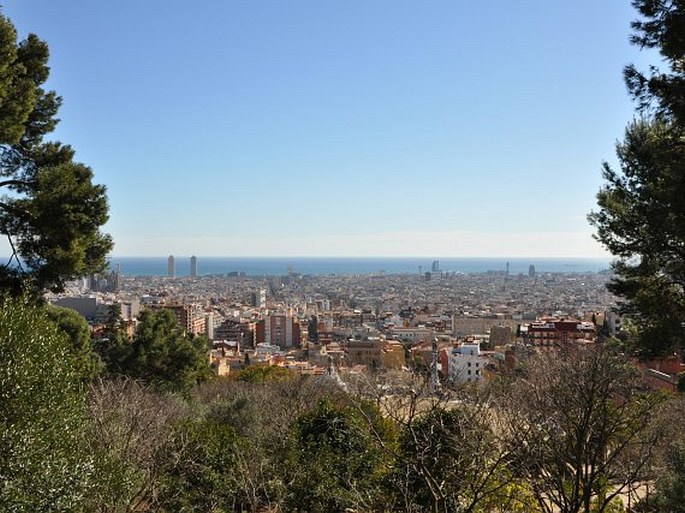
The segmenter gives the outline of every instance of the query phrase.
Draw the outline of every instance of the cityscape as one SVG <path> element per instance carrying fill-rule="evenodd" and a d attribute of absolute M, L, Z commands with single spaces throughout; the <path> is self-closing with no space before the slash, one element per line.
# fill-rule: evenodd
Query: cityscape
<path fill-rule="evenodd" d="M 5 0 L 0 13 L 0 411 L 0 513 L 683 513 L 685 496 L 685 4 L 683 0 L 624 0 L 613 2 L 444 2 L 275 0 L 185 3 L 178 1 Z"/>
<path fill-rule="evenodd" d="M 506 354 L 532 346 L 553 346 L 562 342 L 562 336 L 594 344 L 598 331 L 605 330 L 604 336 L 617 335 L 621 319 L 613 312 L 617 301 L 605 288 L 611 272 L 537 273 L 534 265 L 530 265 L 527 273 L 510 274 L 508 261 L 504 270 L 470 274 L 442 272 L 439 260 L 433 260 L 429 271 L 411 274 L 302 275 L 292 268 L 281 276 L 248 276 L 234 271 L 221 275 L 199 275 L 198 270 L 201 260 L 192 255 L 187 276 L 177 276 L 176 258 L 168 256 L 166 276 L 126 276 L 116 270 L 102 277 L 94 276 L 70 286 L 66 293 L 52 299 L 54 304 L 74 308 L 93 324 L 104 323 L 113 304 L 119 305 L 124 321 L 134 324 L 141 308 L 164 308 L 173 311 L 181 327 L 193 335 L 205 335 L 213 344 L 213 363 L 222 374 L 242 369 L 247 354 L 250 361 L 284 365 L 293 371 L 314 374 L 325 374 L 328 364 L 325 355 L 331 355 L 338 368 L 409 368 L 411 355 L 422 354 L 437 337 L 441 353 L 450 354 L 468 341 L 476 340 L 488 350 L 489 367 L 496 367 L 505 361 Z M 541 318 L 555 335 L 540 340 L 533 333 L 540 325 Z M 454 377 L 461 365 L 454 361 L 441 371 L 445 378 Z M 674 376 L 664 377 L 664 386 L 674 388 Z"/>

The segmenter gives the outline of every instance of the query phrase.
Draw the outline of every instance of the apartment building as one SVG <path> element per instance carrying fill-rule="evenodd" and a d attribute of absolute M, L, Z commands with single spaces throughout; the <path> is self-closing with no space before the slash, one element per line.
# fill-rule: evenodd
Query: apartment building
<path fill-rule="evenodd" d="M 462 383 L 483 380 L 485 367 L 488 359 L 482 355 L 479 343 L 462 343 L 447 353 L 448 361 L 448 379 L 454 383 Z"/>
<path fill-rule="evenodd" d="M 273 314 L 266 316 L 256 324 L 256 330 L 255 339 L 258 344 L 265 343 L 277 346 L 283 349 L 295 347 L 299 347 L 301 338 L 300 327 L 298 320 L 294 317 L 283 314 Z"/>
<path fill-rule="evenodd" d="M 525 342 L 533 346 L 541 348 L 560 347 L 573 343 L 594 342 L 596 333 L 595 325 L 592 322 L 582 321 L 575 319 L 559 319 L 547 318 L 525 325 L 521 327 L 521 334 Z"/>

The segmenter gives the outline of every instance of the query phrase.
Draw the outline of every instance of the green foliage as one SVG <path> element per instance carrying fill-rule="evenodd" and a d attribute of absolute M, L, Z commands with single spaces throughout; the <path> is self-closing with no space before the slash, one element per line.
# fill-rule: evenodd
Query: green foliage
<path fill-rule="evenodd" d="M 496 477 L 492 482 L 492 492 L 487 494 L 483 498 L 475 507 L 473 511 L 479 513 L 543 513 L 539 505 L 529 484 L 524 479 L 512 479 L 507 475 L 503 480 L 498 483 Z"/>
<path fill-rule="evenodd" d="M 506 449 L 499 444 L 486 410 L 478 405 L 465 402 L 448 407 L 437 405 L 414 419 L 406 426 L 401 438 L 400 457 L 402 464 L 395 477 L 396 487 L 403 492 L 406 501 L 420 511 L 482 511 L 506 504 L 506 510 L 515 511 L 520 506 L 531 511 L 530 503 L 523 503 L 524 485 L 516 486 L 505 464 Z M 518 502 L 511 499 L 507 492 L 518 494 Z"/>
<path fill-rule="evenodd" d="M 659 511 L 667 511 L 673 513 L 685 513 L 685 447 L 681 446 L 669 455 L 669 470 L 657 481 L 658 489 L 655 501 Z"/>
<path fill-rule="evenodd" d="M 644 74 L 631 65 L 625 68 L 624 77 L 629 90 L 642 110 L 653 108 L 658 118 L 671 118 L 681 126 L 685 125 L 685 71 L 682 66 L 682 60 L 685 53 L 685 7 L 681 0 L 633 0 L 632 4 L 643 18 L 632 22 L 633 34 L 630 41 L 641 48 L 650 48 L 658 50 L 662 58 L 662 63 L 666 69 L 650 66 L 648 74 Z"/>
<path fill-rule="evenodd" d="M 235 448 L 241 441 L 231 426 L 227 424 L 208 419 L 192 420 L 176 426 L 177 434 L 176 440 L 181 443 L 171 449 L 182 455 L 182 459 L 172 461 L 166 472 L 164 487 L 159 496 L 159 502 L 163 511 L 175 512 L 182 511 L 239 511 L 243 509 L 236 507 L 239 500 L 234 480 Z"/>
<path fill-rule="evenodd" d="M 461 412 L 439 408 L 418 419 L 404 430 L 401 446 L 402 456 L 407 463 L 407 470 L 402 472 L 408 476 L 407 488 L 412 502 L 427 510 L 432 510 L 439 502 L 447 502 L 447 508 L 460 509 L 459 484 L 453 481 L 464 479 L 460 465 L 463 461 L 462 446 L 461 441 L 467 439 L 461 425 Z"/>
<path fill-rule="evenodd" d="M 267 365 L 251 365 L 241 370 L 237 373 L 236 378 L 239 381 L 250 383 L 265 383 L 282 381 L 286 381 L 291 379 L 295 376 L 291 371 L 283 367 Z"/>
<path fill-rule="evenodd" d="M 253 428 L 264 420 L 262 414 L 249 398 L 242 394 L 228 400 L 217 400 L 210 405 L 206 414 L 206 418 L 210 421 L 229 426 L 236 431 L 237 434 L 244 437 L 249 437 Z"/>
<path fill-rule="evenodd" d="M 36 88 L 36 82 L 41 83 L 47 78 L 47 68 L 40 63 L 47 61 L 47 47 L 39 42 L 35 36 L 26 41 L 21 50 L 17 45 L 17 36 L 15 28 L 7 18 L 1 16 L 0 21 L 0 92 L 2 101 L 0 103 L 0 139 L 3 143 L 14 144 L 19 143 L 25 132 L 25 126 L 32 111 L 36 108 L 39 92 Z M 31 70 L 36 74 L 32 77 L 26 64 L 31 64 Z"/>
<path fill-rule="evenodd" d="M 650 355 L 671 353 L 682 345 L 684 335 L 682 325 L 685 320 L 685 295 L 681 284 L 685 282 L 685 262 L 682 258 L 680 247 L 685 241 L 685 205 L 682 200 L 685 194 L 685 133 L 678 128 L 660 121 L 639 120 L 628 126 L 623 143 L 618 144 L 617 151 L 622 170 L 620 174 L 605 166 L 604 176 L 607 182 L 598 195 L 598 203 L 601 210 L 590 215 L 590 220 L 597 228 L 597 238 L 619 259 L 613 265 L 616 274 L 609 286 L 612 292 L 623 298 L 622 311 L 632 317 L 640 327 L 640 344 L 643 352 Z"/>
<path fill-rule="evenodd" d="M 0 512 L 44 512 L 77 510 L 84 498 L 92 471 L 92 459 L 81 450 L 85 423 L 84 394 L 81 385 L 83 375 L 78 371 L 82 363 L 75 357 L 72 344 L 40 308 L 29 304 L 25 299 L 3 299 L 0 303 L 0 484 Z"/>
<path fill-rule="evenodd" d="M 104 266 L 105 258 L 112 246 L 109 237 L 101 234 L 98 229 L 108 220 L 108 208 L 104 186 L 92 184 L 93 174 L 90 168 L 70 160 L 42 165 L 38 158 L 34 157 L 35 171 L 27 181 L 32 185 L 26 197 L 11 201 L 15 212 L 7 224 L 18 239 L 17 247 L 23 262 L 31 271 L 37 286 L 60 290 L 64 280 L 101 270 Z"/>
<path fill-rule="evenodd" d="M 112 247 L 111 238 L 99 231 L 109 216 L 104 186 L 92 184 L 93 175 L 90 168 L 73 160 L 74 153 L 71 148 L 56 142 L 44 142 L 43 138 L 55 128 L 61 99 L 52 91 L 41 89 L 49 74 L 47 45 L 33 34 L 20 43 L 10 21 L 0 15 L 0 187 L 8 193 L 0 196 L 0 231 L 12 244 L 14 252 L 11 260 L 0 268 L 0 287 L 15 294 L 23 288 L 39 293 L 45 289 L 62 290 L 65 280 L 100 270 L 105 266 L 105 257 Z"/>
<path fill-rule="evenodd" d="M 351 406 L 336 406 L 328 400 L 322 400 L 313 411 L 300 417 L 294 427 L 288 469 L 290 475 L 287 504 L 290 510 L 312 512 L 375 511 L 382 510 L 385 505 L 383 488 L 385 479 L 391 462 L 389 454 L 379 443 L 393 443 L 394 431 L 373 406 L 366 404 L 358 409 Z"/>
<path fill-rule="evenodd" d="M 609 503 L 603 506 L 600 501 L 596 500 L 591 505 L 590 513 L 625 513 L 626 510 L 622 500 L 618 497 L 614 497 Z"/>
<path fill-rule="evenodd" d="M 91 329 L 84 317 L 74 310 L 53 305 L 46 305 L 46 311 L 47 315 L 58 327 L 63 332 L 67 335 L 72 343 L 72 351 L 78 366 L 77 372 L 88 379 L 93 379 L 103 371 L 103 364 L 100 358 L 93 348 L 93 343 L 91 333 Z"/>
<path fill-rule="evenodd" d="M 265 381 L 258 384 L 234 380 L 215 380 L 195 388 L 193 400 L 196 410 L 195 417 L 177 425 L 175 430 L 174 443 L 169 451 L 171 456 L 166 472 L 168 476 L 164 489 L 158 493 L 159 501 L 166 511 L 254 511 L 283 511 L 284 501 L 293 473 L 299 470 L 294 462 L 295 452 L 291 446 L 293 429 L 299 418 L 314 407 L 318 397 L 326 393 L 326 388 L 310 377 L 294 377 L 285 381 Z"/>
<path fill-rule="evenodd" d="M 121 305 L 115 303 L 109 307 L 105 323 L 103 332 L 99 338 L 94 341 L 94 349 L 103 363 L 105 372 L 110 375 L 117 376 L 124 376 L 128 374 L 126 363 L 132 352 L 132 342 L 124 331 L 121 316 Z"/>
<path fill-rule="evenodd" d="M 96 347 L 106 364 L 109 373 L 124 375 L 141 380 L 160 390 L 175 392 L 188 392 L 195 384 L 209 379 L 212 375 L 208 360 L 208 340 L 202 336 L 188 336 L 179 325 L 174 313 L 166 309 L 149 309 L 141 313 L 134 338 L 130 342 L 120 331 L 116 331 L 98 343 Z"/>
<path fill-rule="evenodd" d="M 622 142 L 616 146 L 620 170 L 615 170 L 605 163 L 602 171 L 607 184 L 598 193 L 599 211 L 589 214 L 589 221 L 597 228 L 597 239 L 618 259 L 613 265 L 615 277 L 608 288 L 622 299 L 622 311 L 635 319 L 639 327 L 638 349 L 644 356 L 663 355 L 684 348 L 685 296 L 682 286 L 685 282 L 685 263 L 682 248 L 685 243 L 685 94 L 685 69 L 682 65 L 685 27 L 685 7 L 682 3 L 650 0 L 634 0 L 633 4 L 644 18 L 631 24 L 634 30 L 633 43 L 658 50 L 663 57 L 667 73 L 652 67 L 647 77 L 631 65 L 625 69 L 626 83 L 644 116 L 629 125 Z"/>
<path fill-rule="evenodd" d="M 675 447 L 667 454 L 666 468 L 661 471 L 656 481 L 656 491 L 652 491 L 649 495 L 642 498 L 634 509 L 634 511 L 642 513 L 685 513 L 685 447 L 681 444 Z"/>

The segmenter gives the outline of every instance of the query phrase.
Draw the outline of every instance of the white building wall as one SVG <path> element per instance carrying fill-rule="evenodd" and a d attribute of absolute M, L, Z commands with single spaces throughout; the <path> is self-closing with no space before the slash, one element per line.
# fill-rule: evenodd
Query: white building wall
<path fill-rule="evenodd" d="M 392 328 L 390 331 L 392 337 L 405 342 L 416 343 L 425 340 L 433 339 L 433 330 L 422 328 Z"/>
<path fill-rule="evenodd" d="M 614 336 L 620 331 L 621 327 L 621 318 L 614 312 L 608 312 L 606 316 L 607 324 L 611 335 Z"/>
<path fill-rule="evenodd" d="M 488 360 L 481 355 L 479 344 L 463 344 L 458 348 L 453 349 L 448 355 L 448 376 L 450 380 L 455 383 L 460 383 L 476 381 L 481 381 L 483 378 L 483 371 Z"/>

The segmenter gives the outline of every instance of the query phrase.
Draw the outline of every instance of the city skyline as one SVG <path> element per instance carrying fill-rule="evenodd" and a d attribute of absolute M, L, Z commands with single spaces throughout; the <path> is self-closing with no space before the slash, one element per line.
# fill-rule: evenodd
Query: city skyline
<path fill-rule="evenodd" d="M 629 23 L 637 16 L 628 2 L 576 2 L 567 4 L 532 1 L 519 6 L 504 1 L 480 5 L 439 2 L 354 2 L 323 4 L 312 1 L 240 3 L 206 2 L 200 10 L 176 1 L 93 5 L 82 0 L 42 3 L 35 0 L 6 1 L 2 11 L 14 22 L 21 38 L 33 31 L 50 45 L 51 76 L 47 85 L 65 99 L 55 138 L 73 146 L 79 159 L 94 169 L 96 181 L 107 186 L 111 209 L 106 231 L 114 235 L 116 256 L 196 255 L 207 256 L 608 256 L 594 239 L 585 217 L 595 206 L 595 195 L 601 185 L 601 160 L 614 161 L 614 144 L 635 112 L 622 83 L 621 69 L 631 61 L 642 67 L 655 57 L 628 44 Z"/>

